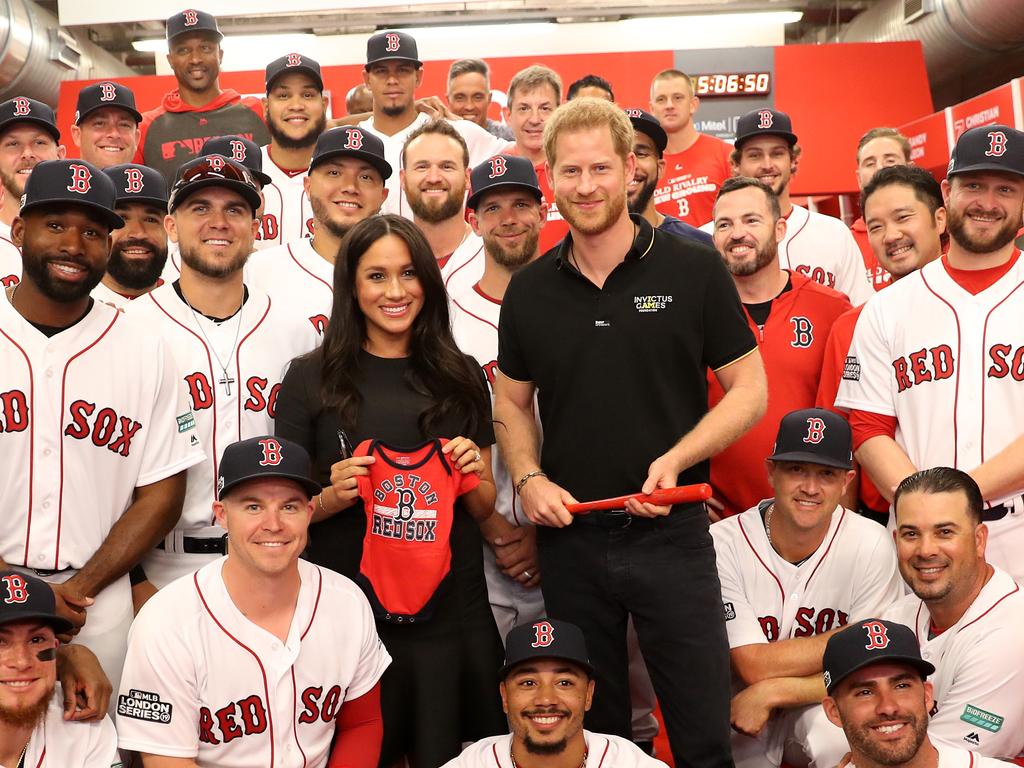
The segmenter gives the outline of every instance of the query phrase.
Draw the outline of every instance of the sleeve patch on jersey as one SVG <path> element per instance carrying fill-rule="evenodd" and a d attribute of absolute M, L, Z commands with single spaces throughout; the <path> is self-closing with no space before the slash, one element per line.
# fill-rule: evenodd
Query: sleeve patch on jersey
<path fill-rule="evenodd" d="M 845 380 L 856 381 L 860 381 L 861 368 L 857 356 L 846 356 L 842 378 Z"/>
<path fill-rule="evenodd" d="M 732 620 L 736 618 L 736 613 L 732 602 L 724 602 L 724 608 L 725 620 L 727 621 Z"/>
<path fill-rule="evenodd" d="M 166 724 L 170 723 L 172 718 L 172 704 L 161 700 L 159 694 L 135 689 L 131 689 L 127 695 L 120 695 L 118 699 L 117 715 L 140 720 Z"/>
<path fill-rule="evenodd" d="M 960 718 L 964 722 L 978 727 L 993 733 L 998 732 L 1001 728 L 1004 722 L 1004 718 L 976 707 L 972 705 L 968 704 Z"/>
<path fill-rule="evenodd" d="M 194 429 L 196 425 L 194 416 L 192 412 L 190 411 L 176 417 L 178 432 L 181 433 Z"/>

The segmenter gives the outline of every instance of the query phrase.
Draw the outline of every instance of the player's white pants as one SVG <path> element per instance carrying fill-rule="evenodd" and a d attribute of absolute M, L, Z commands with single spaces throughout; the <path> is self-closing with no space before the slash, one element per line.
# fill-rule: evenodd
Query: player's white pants
<path fill-rule="evenodd" d="M 115 695 L 111 697 L 110 714 L 113 719 L 122 670 L 127 650 L 127 636 L 134 615 L 129 577 L 125 575 L 102 590 L 95 598 L 94 604 L 86 609 L 86 622 L 73 641 L 85 645 L 94 653 L 112 684 Z M 64 583 L 78 571 L 69 570 L 49 576 L 39 576 L 49 583 Z M 39 575 L 29 569 L 16 568 L 32 575 Z"/>
<path fill-rule="evenodd" d="M 849 750 L 848 742 L 843 731 L 828 720 L 820 704 L 794 709 L 772 717 L 760 735 L 755 738 L 734 732 L 732 739 L 733 760 L 737 768 L 778 768 L 784 761 L 797 768 L 835 768 Z"/>
<path fill-rule="evenodd" d="M 168 552 L 164 550 L 154 549 L 144 558 L 142 563 L 148 580 L 158 589 L 162 589 L 171 582 L 181 577 L 190 575 L 208 563 L 220 558 L 219 554 L 192 554 Z"/>
<path fill-rule="evenodd" d="M 545 611 L 542 592 L 539 586 L 529 590 L 501 572 L 496 563 L 494 553 L 486 543 L 483 546 L 484 571 L 490 605 L 503 643 L 508 632 L 516 626 L 544 617 Z"/>

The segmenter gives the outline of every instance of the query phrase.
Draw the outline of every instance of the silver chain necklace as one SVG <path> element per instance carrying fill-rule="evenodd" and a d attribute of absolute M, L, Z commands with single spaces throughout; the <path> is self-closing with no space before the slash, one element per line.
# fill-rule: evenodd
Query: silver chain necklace
<path fill-rule="evenodd" d="M 774 545 L 772 541 L 771 526 L 771 520 L 775 505 L 773 502 L 766 511 L 765 520 L 765 527 L 767 536 L 769 543 L 774 549 Z"/>
<path fill-rule="evenodd" d="M 225 385 L 225 394 L 231 396 L 231 385 L 236 381 L 228 374 L 227 365 L 221 359 L 216 349 L 205 332 L 195 308 L 185 298 L 185 302 L 191 311 L 196 324 L 210 351 L 216 360 L 222 371 L 223 376 L 217 383 Z M 226 362 L 230 365 L 238 340 L 240 329 L 245 296 L 236 313 L 237 317 L 235 337 Z"/>

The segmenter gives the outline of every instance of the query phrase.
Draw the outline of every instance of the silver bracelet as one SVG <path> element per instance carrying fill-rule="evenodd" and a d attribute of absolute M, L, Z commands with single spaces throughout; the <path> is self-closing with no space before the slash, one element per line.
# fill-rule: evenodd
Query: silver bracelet
<path fill-rule="evenodd" d="M 520 494 L 523 487 L 528 480 L 534 477 L 541 476 L 547 477 L 546 473 L 541 470 L 536 470 L 528 473 L 518 480 L 515 486 L 515 491 L 517 495 Z"/>

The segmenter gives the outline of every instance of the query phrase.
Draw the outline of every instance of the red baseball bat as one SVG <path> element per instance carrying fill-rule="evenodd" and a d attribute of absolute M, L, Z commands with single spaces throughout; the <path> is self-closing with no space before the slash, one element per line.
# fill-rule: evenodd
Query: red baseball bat
<path fill-rule="evenodd" d="M 625 509 L 626 500 L 633 499 L 640 503 L 648 502 L 659 505 L 670 505 L 705 501 L 713 496 L 710 484 L 702 483 L 689 485 L 658 489 L 650 494 L 639 493 L 617 497 L 566 505 L 566 509 L 572 514 L 585 514 L 593 511 Z"/>

